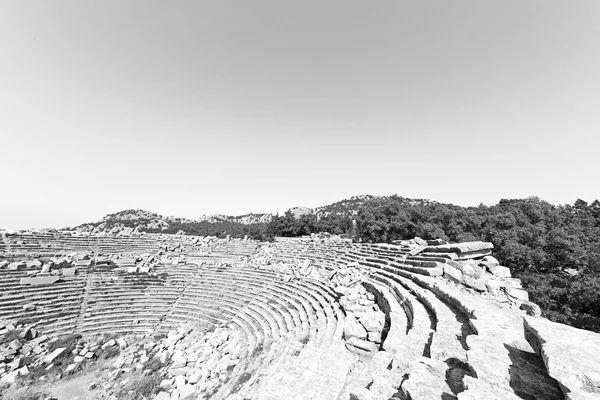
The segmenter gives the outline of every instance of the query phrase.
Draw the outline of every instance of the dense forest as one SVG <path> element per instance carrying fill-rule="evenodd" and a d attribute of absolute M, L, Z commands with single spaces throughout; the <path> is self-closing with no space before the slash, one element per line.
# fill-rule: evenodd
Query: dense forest
<path fill-rule="evenodd" d="M 589 204 L 579 199 L 572 205 L 556 206 L 534 197 L 525 199 L 503 200 L 494 206 L 463 207 L 422 200 L 407 199 L 397 196 L 382 197 L 372 197 L 361 202 L 355 210 L 328 214 L 305 214 L 297 219 L 290 213 L 274 217 L 263 232 L 267 236 L 298 236 L 320 231 L 348 235 L 362 241 L 387 242 L 398 239 L 408 239 L 417 236 L 426 239 L 440 238 L 454 242 L 480 240 L 492 242 L 496 248 L 494 254 L 502 264 L 510 268 L 514 276 L 521 279 L 532 300 L 541 306 L 545 316 L 552 320 L 569 324 L 581 328 L 600 332 L 600 201 Z"/>

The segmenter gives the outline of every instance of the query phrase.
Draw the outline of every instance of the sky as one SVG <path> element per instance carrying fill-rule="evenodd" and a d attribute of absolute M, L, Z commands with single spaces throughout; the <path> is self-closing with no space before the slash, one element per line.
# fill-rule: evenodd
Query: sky
<path fill-rule="evenodd" d="M 500 199 L 536 196 L 555 204 L 600 200 L 600 2 L 575 0 L 436 1 L 272 0 L 235 1 L 89 0 L 0 0 L 0 228 L 57 228 L 100 220 L 105 214 L 127 209 L 141 209 L 188 218 L 217 213 L 232 215 L 282 211 L 295 206 L 317 207 L 361 194 L 395 194 L 463 205 L 496 204 Z"/>

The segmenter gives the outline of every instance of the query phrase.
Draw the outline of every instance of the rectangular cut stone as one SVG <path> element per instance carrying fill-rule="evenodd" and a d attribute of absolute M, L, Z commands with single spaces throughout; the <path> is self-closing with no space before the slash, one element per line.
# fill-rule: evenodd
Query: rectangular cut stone
<path fill-rule="evenodd" d="M 509 268 L 508 267 L 500 266 L 495 266 L 489 269 L 489 270 L 492 274 L 501 278 L 511 278 L 511 273 Z"/>
<path fill-rule="evenodd" d="M 455 268 L 450 265 L 446 264 L 444 267 L 444 277 L 450 280 L 457 282 L 461 282 L 462 278 L 462 272 L 456 268 Z"/>
<path fill-rule="evenodd" d="M 429 268 L 420 267 L 416 266 L 406 265 L 403 264 L 398 267 L 399 269 L 403 269 L 423 275 L 430 276 L 442 276 L 444 271 L 443 267 Z"/>
<path fill-rule="evenodd" d="M 51 353 L 46 356 L 43 361 L 45 362 L 43 363 L 49 364 L 53 362 L 56 358 L 66 350 L 66 348 L 57 348 Z"/>
<path fill-rule="evenodd" d="M 421 245 L 411 250 L 407 255 L 414 256 L 424 251 L 428 247 L 425 245 Z"/>
<path fill-rule="evenodd" d="M 89 267 L 91 265 L 92 261 L 93 260 L 78 260 L 80 261 L 76 261 L 75 264 L 78 267 Z"/>
<path fill-rule="evenodd" d="M 528 292 L 524 290 L 511 287 L 512 286 L 506 286 L 505 290 L 509 296 L 515 299 L 522 301 L 529 301 Z"/>
<path fill-rule="evenodd" d="M 44 276 L 42 277 L 37 277 L 21 278 L 20 283 L 22 285 L 50 285 L 60 280 L 60 277 L 56 276 Z"/>
<path fill-rule="evenodd" d="M 378 347 L 375 343 L 353 337 L 350 340 L 346 341 L 346 347 L 350 349 L 351 350 L 352 349 L 349 347 L 353 347 L 359 350 L 370 353 L 374 353 L 378 351 Z"/>
<path fill-rule="evenodd" d="M 488 255 L 490 255 L 493 248 L 493 244 L 489 242 L 476 241 L 474 242 L 469 242 L 436 246 L 430 246 L 425 249 L 426 252 L 435 253 L 456 253 L 460 259 L 464 259 L 482 257 Z"/>

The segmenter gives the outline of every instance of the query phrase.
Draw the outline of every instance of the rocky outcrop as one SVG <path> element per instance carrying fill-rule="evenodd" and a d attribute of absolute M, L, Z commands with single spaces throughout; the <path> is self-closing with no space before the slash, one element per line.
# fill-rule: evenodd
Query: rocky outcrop
<path fill-rule="evenodd" d="M 575 328 L 562 324 L 552 322 L 542 318 L 524 317 L 524 323 L 525 335 L 528 341 L 537 352 L 541 354 L 550 376 L 558 381 L 567 399 L 577 400 L 590 399 L 600 399 L 600 334 Z"/>

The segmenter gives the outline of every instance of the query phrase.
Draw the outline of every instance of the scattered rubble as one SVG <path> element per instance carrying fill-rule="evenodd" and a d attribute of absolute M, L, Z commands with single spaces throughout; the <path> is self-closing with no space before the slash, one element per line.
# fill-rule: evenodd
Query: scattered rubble
<path fill-rule="evenodd" d="M 123 244 L 116 247 L 91 246 L 88 250 L 60 251 L 50 242 L 22 237 L 11 239 L 18 251 L 8 250 L 9 258 L 0 262 L 1 273 L 11 276 L 8 295 L 0 291 L 0 305 L 11 311 L 2 315 L 26 314 L 29 319 L 0 321 L 0 385 L 19 385 L 36 380 L 50 385 L 63 377 L 84 373 L 96 365 L 98 373 L 88 387 L 97 400 L 115 400 L 136 394 L 147 400 L 170 400 L 224 398 L 239 400 L 261 393 L 265 399 L 300 398 L 307 393 L 335 393 L 338 399 L 427 398 L 467 399 L 484 398 L 517 398 L 517 393 L 534 398 L 536 380 L 545 386 L 540 395 L 553 400 L 562 388 L 566 398 L 595 398 L 600 392 L 594 371 L 598 337 L 540 319 L 541 311 L 509 269 L 492 256 L 492 243 L 478 242 L 450 244 L 442 240 L 411 239 L 387 243 L 353 243 L 341 237 L 323 234 L 251 246 L 242 239 L 199 237 L 136 235 L 121 230 L 110 239 Z M 47 327 L 74 331 L 68 338 L 40 334 Z M 90 243 L 101 243 L 100 236 L 85 234 L 70 235 L 79 244 L 82 237 Z M 46 317 L 52 304 L 59 304 L 51 319 Z M 42 251 L 35 255 L 27 253 L 28 245 Z M 111 334 L 96 335 L 98 325 Z M 18 291 L 30 293 L 37 297 L 22 297 Z M 82 337 L 73 327 L 81 326 Z M 520 385 L 531 386 L 523 393 Z"/>
<path fill-rule="evenodd" d="M 379 349 L 382 342 L 382 335 L 385 325 L 385 315 L 379 308 L 375 302 L 375 298 L 373 294 L 368 292 L 363 285 L 356 283 L 350 287 L 339 285 L 335 287 L 336 292 L 342 295 L 339 301 L 346 313 L 343 335 L 346 342 L 347 349 L 362 356 L 373 356 Z"/>

